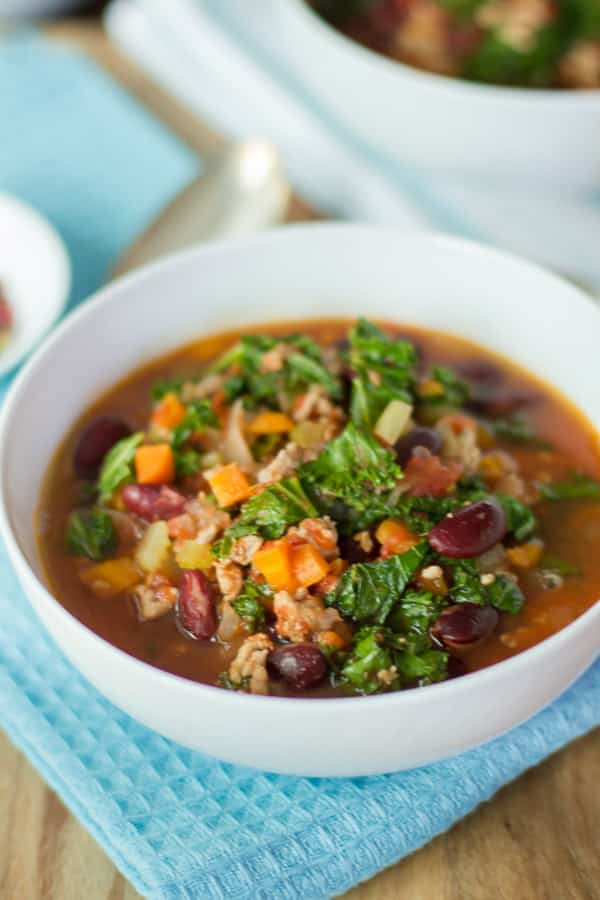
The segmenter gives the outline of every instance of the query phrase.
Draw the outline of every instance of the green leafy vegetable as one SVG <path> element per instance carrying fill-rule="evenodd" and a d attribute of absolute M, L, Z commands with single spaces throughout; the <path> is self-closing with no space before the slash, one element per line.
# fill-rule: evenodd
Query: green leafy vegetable
<path fill-rule="evenodd" d="M 440 385 L 439 393 L 422 397 L 419 397 L 419 406 L 422 411 L 427 411 L 437 417 L 445 410 L 461 409 L 470 397 L 470 389 L 467 383 L 459 378 L 452 369 L 445 367 L 436 367 L 431 370 L 430 379 Z"/>
<path fill-rule="evenodd" d="M 344 573 L 335 589 L 326 596 L 326 604 L 335 606 L 344 615 L 359 623 L 373 622 L 382 625 L 394 606 L 399 602 L 401 594 L 415 574 L 418 568 L 422 566 L 429 552 L 427 545 L 424 541 L 403 554 L 395 555 L 385 560 L 352 565 Z"/>
<path fill-rule="evenodd" d="M 98 480 L 99 496 L 100 502 L 106 502 L 119 487 L 133 480 L 133 467 L 136 449 L 141 444 L 144 437 L 143 432 L 137 432 L 117 442 L 110 450 L 104 458 L 100 471 Z"/>
<path fill-rule="evenodd" d="M 210 427 L 219 428 L 219 422 L 215 413 L 210 403 L 206 400 L 192 401 L 187 405 L 186 414 L 184 418 L 178 426 L 174 429 L 172 440 L 172 447 L 176 449 L 180 448 L 194 433 L 202 431 Z"/>
<path fill-rule="evenodd" d="M 550 484 L 541 483 L 537 485 L 541 496 L 545 499 L 554 501 L 583 499 L 600 500 L 600 484 L 589 476 L 582 473 L 574 473 L 570 479 L 563 482 L 549 483 Z"/>
<path fill-rule="evenodd" d="M 100 509 L 86 509 L 71 513 L 68 520 L 66 539 L 68 550 L 71 554 L 84 557 L 96 561 L 103 560 L 116 549 L 118 542 L 118 536 L 109 513 Z"/>
<path fill-rule="evenodd" d="M 154 403 L 158 403 L 168 394 L 173 393 L 180 397 L 183 384 L 182 379 L 160 379 L 152 385 L 151 392 L 151 398 Z"/>
<path fill-rule="evenodd" d="M 235 365 L 237 371 L 227 378 L 224 384 L 225 397 L 229 403 L 239 397 L 243 397 L 245 406 L 252 409 L 261 404 L 277 408 L 281 391 L 298 393 L 312 384 L 321 384 L 332 398 L 341 399 L 342 394 L 340 381 L 331 374 L 323 364 L 322 355 L 317 344 L 305 335 L 294 335 L 278 338 L 261 335 L 249 335 L 244 337 L 213 366 L 213 371 L 225 371 Z M 280 344 L 290 344 L 299 351 L 285 355 L 281 370 L 262 372 L 263 355 Z"/>
<path fill-rule="evenodd" d="M 273 597 L 273 592 L 266 583 L 259 583 L 248 577 L 245 582 L 241 592 L 232 605 L 235 610 L 245 622 L 251 632 L 260 631 L 265 622 L 266 613 L 263 601 L 268 600 Z"/>
<path fill-rule="evenodd" d="M 476 564 L 470 560 L 450 560 L 444 559 L 442 563 L 453 570 L 453 584 L 450 590 L 450 597 L 456 602 L 466 602 L 492 606 L 500 611 L 512 614 L 517 614 L 523 606 L 525 599 L 517 583 L 505 575 L 496 575 L 493 582 L 489 585 L 482 584 L 481 577 Z"/>
<path fill-rule="evenodd" d="M 407 341 L 390 339 L 381 329 L 364 319 L 360 319 L 350 333 L 350 364 L 355 374 L 353 379 L 350 406 L 351 420 L 359 427 L 371 432 L 381 413 L 391 400 L 397 399 L 411 404 L 417 357 L 416 351 L 413 345 Z"/>
<path fill-rule="evenodd" d="M 429 630 L 447 603 L 446 599 L 427 591 L 407 590 L 393 609 L 385 624 L 395 633 L 404 633 L 425 640 L 425 647 L 429 645 Z M 413 649 L 420 645 L 413 644 Z"/>
<path fill-rule="evenodd" d="M 302 466 L 298 472 L 304 486 L 322 513 L 330 514 L 344 525 L 342 530 L 350 532 L 360 530 L 385 515 L 390 503 L 383 494 L 391 491 L 402 476 L 394 454 L 383 447 L 371 436 L 357 429 L 351 422 L 338 437 L 328 443 L 317 459 Z"/>
<path fill-rule="evenodd" d="M 258 534 L 267 539 L 276 539 L 282 536 L 290 526 L 305 518 L 316 517 L 317 511 L 310 499 L 305 493 L 297 477 L 294 476 L 271 485 L 245 503 L 236 522 L 227 529 L 222 539 L 213 545 L 213 550 L 219 558 L 229 554 L 233 541 L 248 534 Z"/>
<path fill-rule="evenodd" d="M 433 649 L 430 644 L 425 648 L 418 651 L 407 647 L 407 640 L 401 635 L 396 635 L 387 628 L 371 626 L 364 627 L 356 634 L 352 645 L 340 670 L 339 681 L 364 694 L 398 690 L 407 685 L 419 684 L 423 685 L 442 680 L 447 676 L 448 653 Z"/>
<path fill-rule="evenodd" d="M 341 670 L 341 681 L 351 686 L 357 691 L 364 694 L 372 694 L 386 689 L 386 683 L 377 677 L 379 672 L 389 670 L 393 664 L 393 659 L 391 651 L 383 645 L 385 636 L 384 631 L 376 627 L 362 628 L 356 635 L 350 652 Z M 398 689 L 400 685 L 399 679 L 395 678 L 387 689 Z"/>
<path fill-rule="evenodd" d="M 502 506 L 506 516 L 509 532 L 511 532 L 516 540 L 520 542 L 531 536 L 537 528 L 537 520 L 531 509 L 512 496 L 507 494 L 500 493 L 496 495 Z"/>
<path fill-rule="evenodd" d="M 195 475 L 202 469 L 201 455 L 197 451 L 192 448 L 177 448 L 173 450 L 176 472 L 177 477 L 187 477 Z"/>
<path fill-rule="evenodd" d="M 529 422 L 523 416 L 515 415 L 508 418 L 495 418 L 488 423 L 490 428 L 497 437 L 516 443 L 538 443 L 537 437 Z"/>

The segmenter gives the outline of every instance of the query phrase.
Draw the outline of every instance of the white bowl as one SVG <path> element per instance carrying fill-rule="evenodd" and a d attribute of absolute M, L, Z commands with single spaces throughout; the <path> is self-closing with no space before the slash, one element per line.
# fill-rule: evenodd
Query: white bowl
<path fill-rule="evenodd" d="M 0 353 L 0 375 L 10 371 L 42 338 L 61 313 L 68 299 L 71 283 L 70 261 L 64 243 L 50 223 L 36 211 L 13 196 L 0 193 L 0 285 L 4 290 L 14 316 L 14 323 L 10 338 Z"/>
<path fill-rule="evenodd" d="M 314 225 L 288 228 L 253 238 L 209 245 L 160 262 L 111 285 L 69 317 L 36 353 L 16 380 L 0 419 L 0 526 L 12 560 L 27 595 L 45 626 L 71 661 L 108 698 L 140 721 L 182 744 L 235 763 L 279 772 L 318 776 L 355 776 L 417 766 L 464 751 L 518 724 L 557 696 L 593 661 L 600 647 L 600 603 L 552 638 L 510 660 L 451 682 L 418 690 L 368 698 L 309 700 L 246 696 L 195 683 L 162 672 L 121 652 L 83 626 L 49 594 L 41 567 L 33 526 L 41 480 L 50 456 L 79 411 L 116 380 L 155 355 L 198 336 L 251 323 L 321 316 L 370 316 L 444 329 L 482 343 L 525 365 L 564 391 L 600 427 L 599 311 L 577 289 L 529 263 L 461 240 L 432 236 L 407 237 L 395 230 L 346 225 Z M 48 396 L 56 399 L 48 416 Z"/>
<path fill-rule="evenodd" d="M 277 31 L 279 44 L 299 74 L 339 122 L 374 149 L 400 163 L 462 175 L 466 177 L 525 179 L 524 188 L 530 180 L 548 180 L 556 188 L 600 187 L 600 91 L 578 91 L 505 88 L 471 83 L 423 72 L 380 55 L 345 37 L 322 19 L 302 0 L 266 0 L 255 14 L 269 17 L 269 28 Z M 245 0 L 222 0 L 229 5 L 245 6 Z"/>

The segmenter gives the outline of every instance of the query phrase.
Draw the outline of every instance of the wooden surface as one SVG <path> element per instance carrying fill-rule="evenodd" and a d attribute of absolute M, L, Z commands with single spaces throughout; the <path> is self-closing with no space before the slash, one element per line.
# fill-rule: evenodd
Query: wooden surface
<path fill-rule="evenodd" d="M 600 729 L 566 749 L 500 792 L 493 800 L 419 852 L 346 895 L 346 900 L 600 900 Z M 0 900 L 136 900 L 140 895 L 128 885 L 93 839 L 83 829 L 9 741 L 0 734 Z M 82 46 L 153 110 L 191 146 L 203 153 L 218 149 L 221 141 L 112 50 L 93 21 L 56 24 L 49 29 L 54 39 Z M 301 219 L 312 215 L 300 201 L 294 203 L 290 218 Z"/>

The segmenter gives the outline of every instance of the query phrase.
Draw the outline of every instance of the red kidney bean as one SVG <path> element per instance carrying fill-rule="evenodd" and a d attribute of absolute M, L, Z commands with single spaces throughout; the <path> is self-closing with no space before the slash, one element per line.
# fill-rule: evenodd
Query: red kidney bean
<path fill-rule="evenodd" d="M 200 640 L 206 640 L 213 636 L 217 627 L 214 591 L 209 581 L 202 572 L 195 570 L 185 570 L 182 575 L 177 606 L 177 618 L 179 626 L 187 636 Z"/>
<path fill-rule="evenodd" d="M 182 513 L 187 499 L 182 494 L 167 486 L 160 486 L 132 484 L 124 487 L 122 493 L 123 502 L 129 511 L 148 521 L 155 521 L 161 519 L 169 519 Z"/>
<path fill-rule="evenodd" d="M 268 659 L 268 666 L 271 673 L 283 679 L 287 685 L 297 690 L 305 690 L 316 686 L 325 679 L 328 669 L 327 662 L 318 647 L 313 644 L 291 644 L 280 647 L 271 652 Z"/>
<path fill-rule="evenodd" d="M 351 536 L 344 536 L 339 538 L 338 545 L 340 555 L 342 559 L 352 564 L 371 561 L 377 558 L 379 554 L 379 545 L 372 539 L 372 549 L 369 551 L 364 550 L 356 540 Z"/>
<path fill-rule="evenodd" d="M 428 537 L 429 543 L 437 552 L 445 556 L 455 558 L 468 558 L 481 555 L 503 539 L 507 532 L 506 516 L 500 503 L 494 499 L 479 501 L 446 516 L 430 530 Z"/>
<path fill-rule="evenodd" d="M 77 476 L 84 478 L 92 478 L 96 475 L 105 456 L 112 446 L 131 433 L 129 426 L 120 419 L 108 416 L 101 416 L 92 421 L 84 430 L 80 436 L 74 454 L 74 466 Z"/>
<path fill-rule="evenodd" d="M 454 604 L 443 611 L 431 628 L 431 636 L 436 642 L 449 649 L 455 651 L 471 649 L 480 644 L 490 636 L 497 626 L 499 619 L 499 613 L 492 607 L 470 603 Z"/>
<path fill-rule="evenodd" d="M 398 462 L 402 466 L 406 465 L 410 459 L 415 448 L 418 447 L 423 447 L 429 450 L 434 455 L 440 452 L 442 444 L 442 440 L 438 432 L 431 428 L 418 426 L 399 439 L 395 445 L 395 450 Z"/>
<path fill-rule="evenodd" d="M 494 364 L 484 360 L 474 359 L 457 365 L 457 370 L 460 375 L 468 380 L 481 385 L 486 388 L 497 385 L 502 382 L 503 378 L 502 371 Z"/>
<path fill-rule="evenodd" d="M 502 390 L 495 392 L 485 392 L 472 398 L 468 404 L 469 409 L 481 415 L 493 418 L 510 416 L 525 407 L 534 404 L 538 399 L 536 395 L 528 393 L 506 390 Z"/>

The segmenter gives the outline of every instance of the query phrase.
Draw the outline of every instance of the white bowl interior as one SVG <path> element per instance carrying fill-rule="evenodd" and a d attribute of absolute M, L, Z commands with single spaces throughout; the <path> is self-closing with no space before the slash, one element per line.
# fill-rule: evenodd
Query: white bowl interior
<path fill-rule="evenodd" d="M 216 244 L 163 261 L 104 290 L 96 299 L 78 310 L 46 341 L 17 379 L 0 418 L 0 521 L 13 561 L 33 604 L 61 647 L 91 681 L 124 709 L 173 739 L 235 762 L 293 774 L 326 775 L 368 774 L 421 764 L 468 748 L 521 721 L 564 689 L 598 652 L 598 604 L 581 620 L 527 653 L 478 674 L 420 691 L 356 700 L 298 701 L 242 696 L 175 678 L 136 661 L 98 639 L 66 613 L 39 584 L 44 583 L 33 526 L 40 486 L 49 458 L 80 411 L 103 390 L 149 358 L 201 335 L 250 323 L 317 317 L 365 315 L 442 329 L 477 341 L 525 365 L 563 391 L 600 427 L 599 361 L 596 351 L 600 314 L 576 288 L 520 260 L 455 239 L 431 236 L 406 237 L 393 230 L 348 226 L 303 226 L 229 244 Z M 264 742 L 276 707 L 279 741 Z M 360 705 L 364 732 L 354 728 L 356 703 Z M 461 716 L 454 715 L 451 697 L 461 697 Z M 345 754 L 339 755 L 339 731 L 346 733 Z M 198 716 L 187 715 L 191 702 Z"/>

